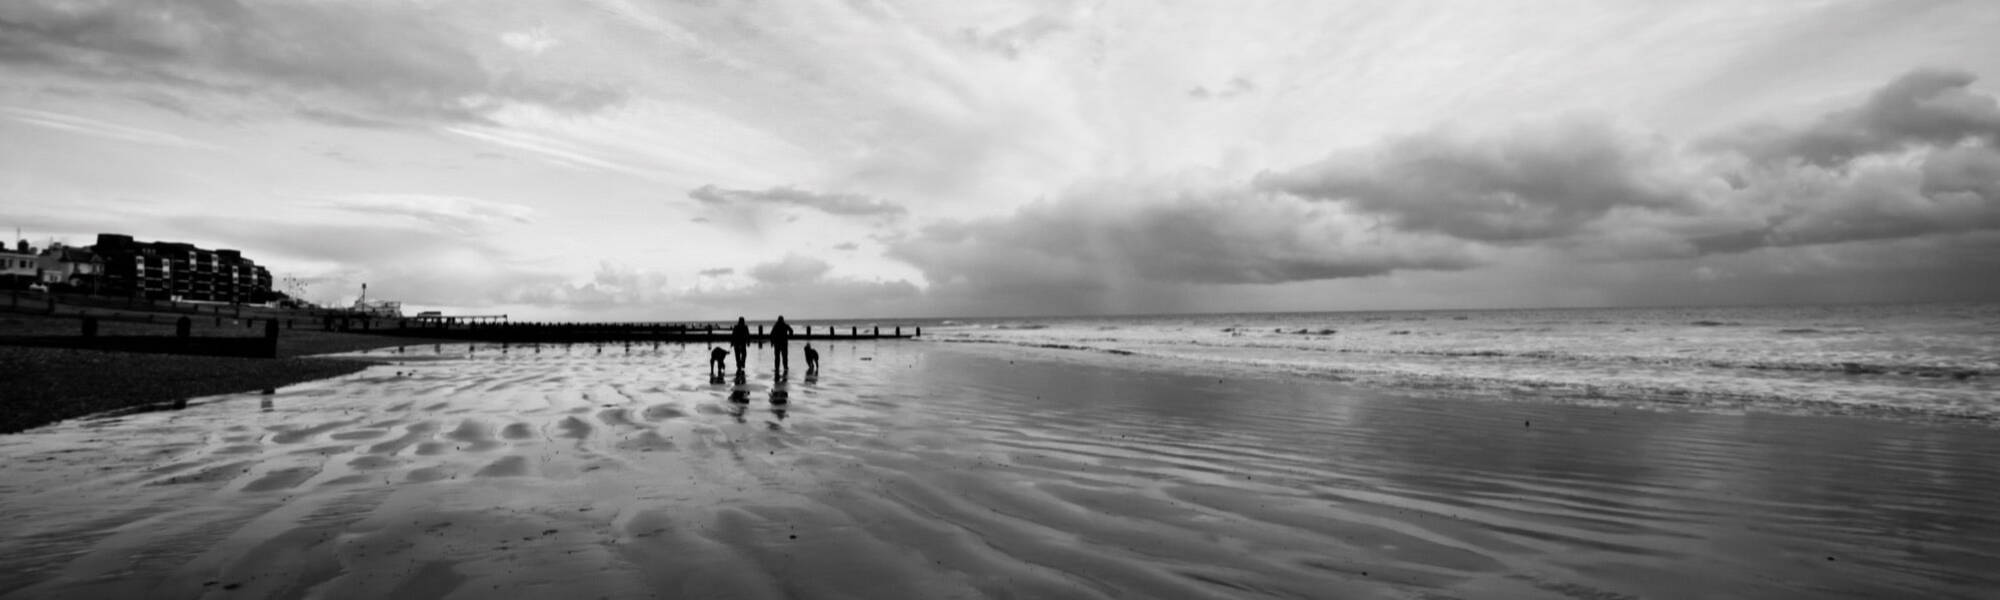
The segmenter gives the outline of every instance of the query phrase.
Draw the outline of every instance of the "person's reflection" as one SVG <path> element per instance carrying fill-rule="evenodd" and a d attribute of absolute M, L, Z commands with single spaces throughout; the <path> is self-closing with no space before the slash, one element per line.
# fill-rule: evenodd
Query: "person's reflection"
<path fill-rule="evenodd" d="M 739 424 L 743 424 L 747 422 L 745 416 L 747 404 L 739 403 L 732 404 L 728 410 L 728 414 Z"/>
<path fill-rule="evenodd" d="M 782 421 L 787 417 L 788 413 L 787 409 L 780 407 L 772 410 L 773 413 L 776 418 Z"/>

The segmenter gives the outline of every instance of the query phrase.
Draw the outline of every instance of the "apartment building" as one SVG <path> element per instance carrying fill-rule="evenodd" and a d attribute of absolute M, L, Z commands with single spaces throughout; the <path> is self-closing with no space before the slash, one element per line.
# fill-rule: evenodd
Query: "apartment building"
<path fill-rule="evenodd" d="M 102 279 L 98 282 L 100 294 L 134 295 L 146 298 L 251 303 L 267 302 L 275 298 L 271 288 L 273 281 L 269 271 L 232 249 L 209 250 L 186 243 L 161 241 L 139 242 L 128 235 L 101 233 L 91 250 L 102 262 Z"/>

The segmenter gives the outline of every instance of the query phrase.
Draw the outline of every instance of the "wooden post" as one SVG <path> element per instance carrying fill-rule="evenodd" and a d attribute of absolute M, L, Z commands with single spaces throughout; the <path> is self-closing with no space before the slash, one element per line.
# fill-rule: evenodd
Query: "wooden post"
<path fill-rule="evenodd" d="M 267 358 L 278 358 L 277 342 L 279 335 L 279 330 L 277 323 L 274 319 L 266 319 L 264 335 L 265 353 Z"/>
<path fill-rule="evenodd" d="M 921 337 L 921 328 L 919 325 L 915 330 L 913 337 Z"/>
<path fill-rule="evenodd" d="M 872 335 L 879 338 L 879 326 L 873 327 L 873 331 Z"/>
<path fill-rule="evenodd" d="M 810 338 L 812 330 L 812 325 L 805 325 L 805 336 Z"/>
<path fill-rule="evenodd" d="M 850 329 L 850 337 L 858 337 L 858 328 L 851 326 Z"/>
<path fill-rule="evenodd" d="M 895 326 L 894 330 L 894 334 L 897 338 L 901 336 L 900 331 L 900 326 Z"/>

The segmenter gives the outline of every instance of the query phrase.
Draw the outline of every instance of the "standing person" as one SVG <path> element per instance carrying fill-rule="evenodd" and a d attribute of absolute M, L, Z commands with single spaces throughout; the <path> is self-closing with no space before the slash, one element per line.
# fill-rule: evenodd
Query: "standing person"
<path fill-rule="evenodd" d="M 783 316 L 779 316 L 771 329 L 770 338 L 775 355 L 774 360 L 774 371 L 781 373 L 788 373 L 789 365 L 787 346 L 792 331 Z"/>
<path fill-rule="evenodd" d="M 744 365 L 750 334 L 747 323 L 743 317 L 739 317 L 738 321 L 731 330 L 730 343 L 735 354 L 736 370 L 740 376 L 744 371 Z"/>

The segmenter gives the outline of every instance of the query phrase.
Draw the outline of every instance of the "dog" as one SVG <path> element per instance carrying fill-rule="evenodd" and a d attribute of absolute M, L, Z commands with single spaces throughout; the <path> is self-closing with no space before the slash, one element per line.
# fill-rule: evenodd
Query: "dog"
<path fill-rule="evenodd" d="M 711 378 L 719 378 L 723 377 L 726 371 L 726 360 L 731 351 L 718 347 L 712 349 L 710 361 Z"/>
<path fill-rule="evenodd" d="M 807 374 L 817 374 L 819 366 L 819 352 L 808 343 L 804 349 L 804 353 L 808 369 Z"/>

